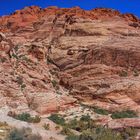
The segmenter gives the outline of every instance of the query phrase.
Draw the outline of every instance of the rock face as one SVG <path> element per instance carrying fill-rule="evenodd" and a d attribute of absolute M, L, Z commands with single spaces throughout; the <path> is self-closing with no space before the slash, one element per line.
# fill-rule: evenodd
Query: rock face
<path fill-rule="evenodd" d="M 21 110 L 32 109 L 43 114 L 65 108 L 74 104 L 77 99 L 94 106 L 98 106 L 111 111 L 117 110 L 130 109 L 140 112 L 140 78 L 139 74 L 140 68 L 140 20 L 132 14 L 121 14 L 120 12 L 110 9 L 99 8 L 89 11 L 85 11 L 77 7 L 66 9 L 65 8 L 51 7 L 44 9 L 34 6 L 31 7 L 27 7 L 8 16 L 4 16 L 0 18 L 0 31 L 6 34 L 7 40 L 0 43 L 0 94 L 1 98 L 0 107 L 8 105 L 7 106 L 16 110 Z M 12 46 L 8 39 L 13 43 Z"/>

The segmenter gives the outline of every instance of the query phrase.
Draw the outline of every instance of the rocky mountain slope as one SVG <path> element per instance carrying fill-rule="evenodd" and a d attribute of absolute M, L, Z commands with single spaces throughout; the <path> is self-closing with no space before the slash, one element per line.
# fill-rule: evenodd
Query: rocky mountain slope
<path fill-rule="evenodd" d="M 44 9 L 34 6 L 30 7 L 27 7 L 8 16 L 4 16 L 0 18 L 0 31 L 4 33 L 6 37 L 1 41 L 0 46 L 0 107 L 5 109 L 6 111 L 27 112 L 43 115 L 59 111 L 64 111 L 68 108 L 72 108 L 80 105 L 80 103 L 93 107 L 98 107 L 113 112 L 115 111 L 132 110 L 136 112 L 139 117 L 140 113 L 140 78 L 139 74 L 140 68 L 140 20 L 132 14 L 122 14 L 118 11 L 110 9 L 99 8 L 88 11 L 83 10 L 78 7 L 68 8 L 49 7 Z M 128 120 L 113 120 L 113 122 L 109 122 L 110 129 L 113 127 L 114 123 L 120 127 L 121 121 L 128 124 L 125 126 L 140 128 L 138 117 Z M 123 128 L 125 124 L 122 123 Z"/>

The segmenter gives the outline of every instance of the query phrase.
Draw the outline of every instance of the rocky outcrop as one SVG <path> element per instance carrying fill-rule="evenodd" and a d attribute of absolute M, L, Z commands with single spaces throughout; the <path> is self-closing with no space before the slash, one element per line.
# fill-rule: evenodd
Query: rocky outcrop
<path fill-rule="evenodd" d="M 1 102 L 0 107 L 8 106 L 9 108 L 10 109 L 21 112 L 27 111 L 34 110 L 41 114 L 57 111 L 65 108 L 72 105 L 75 101 L 72 97 L 69 97 L 63 94 L 64 93 L 63 89 L 59 90 L 59 89 L 56 90 L 52 82 L 54 79 L 50 74 L 48 66 L 46 61 L 47 57 L 47 50 L 42 44 L 38 43 L 28 43 L 20 45 L 18 44 L 11 46 L 7 41 L 3 41 L 1 42 L 0 61 L 1 59 L 0 64 L 1 65 L 0 70 L 0 90 Z M 62 91 L 62 95 L 57 95 L 57 92 L 61 92 Z M 55 101 L 57 103 L 52 106 L 52 105 Z M 8 55 L 7 50 L 8 49 L 10 53 Z M 13 41 L 13 43 L 17 43 L 15 42 Z"/>
<path fill-rule="evenodd" d="M 126 118 L 128 119 L 119 119 L 113 120 L 108 123 L 108 127 L 112 129 L 118 129 L 129 128 L 127 127 L 131 128 L 135 128 L 139 129 L 140 127 L 140 123 L 139 125 L 140 120 L 139 119 L 135 119 L 131 118 L 132 119 Z"/>
<path fill-rule="evenodd" d="M 25 32 L 30 32 L 36 30 L 39 26 L 43 24 L 44 20 L 41 18 L 46 17 L 52 15 L 62 16 L 67 15 L 73 16 L 79 18 L 81 18 L 85 20 L 87 19 L 98 20 L 103 19 L 101 20 L 111 19 L 112 17 L 117 18 L 121 18 L 127 20 L 125 21 L 134 22 L 138 22 L 139 24 L 139 19 L 135 16 L 132 14 L 121 14 L 119 11 L 111 9 L 102 8 L 98 8 L 88 11 L 86 11 L 80 8 L 81 7 L 66 8 L 68 9 L 62 8 L 63 9 L 56 7 L 49 7 L 45 9 L 35 6 L 30 6 L 32 7 L 25 7 L 24 9 L 15 11 L 14 13 L 8 16 L 4 16 L 0 18 L 0 25 L 1 23 L 0 31 L 4 31 L 5 32 L 9 31 L 14 32 L 21 32 L 21 30 Z"/>
<path fill-rule="evenodd" d="M 131 109 L 140 112 L 140 78 L 139 76 L 140 66 L 139 62 L 140 58 L 140 26 L 138 18 L 131 14 L 122 14 L 116 10 L 101 8 L 86 11 L 78 7 L 64 9 L 66 8 L 50 7 L 44 9 L 34 6 L 30 7 L 27 7 L 8 16 L 4 16 L 0 18 L 0 31 L 5 32 L 7 40 L 11 40 L 12 45 L 7 41 L 3 40 L 0 44 L 0 92 L 1 100 L 0 107 L 8 105 L 12 109 L 23 111 L 31 109 L 43 114 L 64 109 L 72 105 L 78 100 L 94 106 L 98 106 L 111 111 L 127 109 Z"/>

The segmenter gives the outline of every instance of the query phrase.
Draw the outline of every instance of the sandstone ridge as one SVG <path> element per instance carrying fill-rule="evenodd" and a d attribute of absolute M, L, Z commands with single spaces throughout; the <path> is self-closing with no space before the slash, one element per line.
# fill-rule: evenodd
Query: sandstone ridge
<path fill-rule="evenodd" d="M 6 108 L 6 112 L 10 110 L 17 112 L 30 112 L 34 114 L 47 115 L 45 114 L 66 110 L 75 107 L 80 106 L 80 103 L 93 107 L 98 107 L 107 110 L 111 113 L 115 111 L 132 110 L 136 112 L 140 116 L 140 50 L 140 20 L 132 14 L 122 14 L 117 10 L 101 8 L 97 8 L 92 10 L 86 11 L 79 7 L 67 8 L 50 7 L 43 9 L 36 6 L 31 6 L 14 12 L 13 14 L 6 16 L 0 17 L 0 29 L 1 33 L 0 52 L 0 108 Z M 125 128 L 125 121 L 129 127 L 140 128 L 139 119 L 140 118 L 134 118 L 132 119 L 127 119 L 113 120 L 107 122 L 109 127 L 113 129 Z M 106 120 L 110 119 L 109 114 Z"/>

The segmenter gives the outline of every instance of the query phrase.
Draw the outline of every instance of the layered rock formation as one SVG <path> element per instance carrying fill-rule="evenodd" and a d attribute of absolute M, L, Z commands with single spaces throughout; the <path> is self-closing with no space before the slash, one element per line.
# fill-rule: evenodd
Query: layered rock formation
<path fill-rule="evenodd" d="M 112 111 L 116 111 L 128 109 L 134 110 L 140 113 L 140 78 L 139 74 L 140 68 L 140 20 L 132 14 L 121 14 L 120 12 L 110 9 L 98 8 L 90 11 L 86 11 L 77 7 L 67 9 L 63 8 L 51 7 L 44 9 L 34 6 L 32 6 L 16 12 L 8 16 L 4 16 L 0 18 L 0 31 L 6 34 L 7 40 L 11 40 L 12 44 L 7 41 L 1 41 L 0 62 L 0 107 L 7 106 L 16 110 L 26 110 L 31 109 L 43 114 L 64 109 L 74 104 L 76 100 L 92 106 L 97 106 Z"/>

